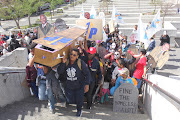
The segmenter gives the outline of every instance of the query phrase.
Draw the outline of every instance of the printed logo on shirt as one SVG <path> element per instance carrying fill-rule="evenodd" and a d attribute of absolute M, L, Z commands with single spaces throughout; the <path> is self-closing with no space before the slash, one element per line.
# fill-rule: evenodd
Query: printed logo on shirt
<path fill-rule="evenodd" d="M 67 80 L 73 81 L 77 80 L 77 77 L 75 77 L 76 75 L 76 69 L 72 67 L 70 68 L 69 68 L 65 71 L 67 71 L 67 77 L 68 75 Z"/>

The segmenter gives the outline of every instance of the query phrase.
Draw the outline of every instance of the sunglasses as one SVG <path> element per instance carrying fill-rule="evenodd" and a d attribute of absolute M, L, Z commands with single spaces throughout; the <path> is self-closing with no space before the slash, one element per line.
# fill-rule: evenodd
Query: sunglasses
<path fill-rule="evenodd" d="M 74 56 L 78 56 L 76 55 L 71 53 L 70 55 L 76 57 Z"/>

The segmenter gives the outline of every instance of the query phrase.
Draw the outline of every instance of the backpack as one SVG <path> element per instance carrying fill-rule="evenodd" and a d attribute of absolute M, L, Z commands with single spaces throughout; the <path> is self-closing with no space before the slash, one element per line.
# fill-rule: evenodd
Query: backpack
<path fill-rule="evenodd" d="M 82 70 L 81 63 L 81 59 L 78 59 L 77 62 L 77 64 L 80 70 Z M 66 67 L 69 63 L 69 60 L 66 61 Z"/>

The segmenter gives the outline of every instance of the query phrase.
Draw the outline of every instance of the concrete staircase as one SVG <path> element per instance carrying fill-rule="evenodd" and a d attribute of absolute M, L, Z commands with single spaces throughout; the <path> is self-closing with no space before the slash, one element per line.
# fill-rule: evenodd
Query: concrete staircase
<path fill-rule="evenodd" d="M 135 0 L 112 0 L 112 4 L 111 2 L 108 7 L 109 12 L 112 12 L 113 4 L 114 4 L 117 9 L 122 15 L 122 17 L 125 23 L 124 24 L 120 24 L 120 28 L 134 28 L 134 24 L 135 26 L 138 22 L 139 16 L 142 12 L 142 21 L 145 23 L 151 22 L 154 17 L 154 15 L 145 15 L 154 11 L 154 6 L 150 5 L 151 0 L 141 0 L 139 5 L 139 1 Z M 64 10 L 64 16 L 60 17 L 64 20 L 65 20 L 67 25 L 71 26 L 75 25 L 75 22 L 79 16 L 81 9 L 82 5 L 78 5 L 74 7 L 70 7 L 68 10 Z M 86 2 L 82 4 L 85 11 L 86 12 L 90 12 L 92 4 L 94 6 L 97 12 L 101 9 L 100 6 L 101 3 L 96 0 L 86 0 Z M 178 15 L 176 15 L 177 8 L 174 7 L 169 9 L 167 14 L 169 14 L 165 17 L 165 21 L 178 21 L 180 20 L 180 16 Z M 106 23 L 108 23 L 109 22 L 111 18 L 111 14 L 107 15 L 106 16 Z M 161 7 L 157 5 L 156 10 L 157 10 Z M 52 19 L 55 21 L 56 18 Z"/>
<path fill-rule="evenodd" d="M 92 108 L 91 110 L 83 109 L 82 116 L 81 118 L 78 118 L 74 115 L 76 115 L 76 107 L 73 105 L 69 105 L 68 108 L 64 108 L 59 106 L 59 105 L 56 106 L 56 110 L 55 114 L 51 114 L 49 111 L 49 107 L 48 106 L 47 101 L 39 101 L 37 98 L 31 97 L 28 98 L 23 100 L 24 101 L 17 102 L 11 105 L 8 105 L 2 109 L 0 107 L 0 119 L 3 120 L 28 120 L 150 120 L 147 114 L 130 114 L 116 113 L 112 112 L 112 104 L 95 104 Z"/>

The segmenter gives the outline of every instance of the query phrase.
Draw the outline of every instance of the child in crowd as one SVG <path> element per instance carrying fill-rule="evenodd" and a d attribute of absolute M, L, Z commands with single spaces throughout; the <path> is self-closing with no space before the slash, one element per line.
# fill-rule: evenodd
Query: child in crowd
<path fill-rule="evenodd" d="M 110 96 L 109 86 L 109 82 L 107 80 L 106 78 L 103 84 L 101 89 L 100 90 L 99 96 L 100 102 L 100 103 L 104 104 L 102 103 L 107 103 L 109 101 L 108 96 L 109 94 Z"/>
<path fill-rule="evenodd" d="M 121 84 L 125 83 L 129 83 L 134 84 L 132 80 L 129 76 L 129 70 L 127 68 L 123 68 L 122 70 L 122 74 L 121 74 L 119 78 L 118 76 L 118 80 L 117 78 L 115 86 L 110 89 L 110 93 L 113 97 L 113 95 L 115 91 Z"/>

